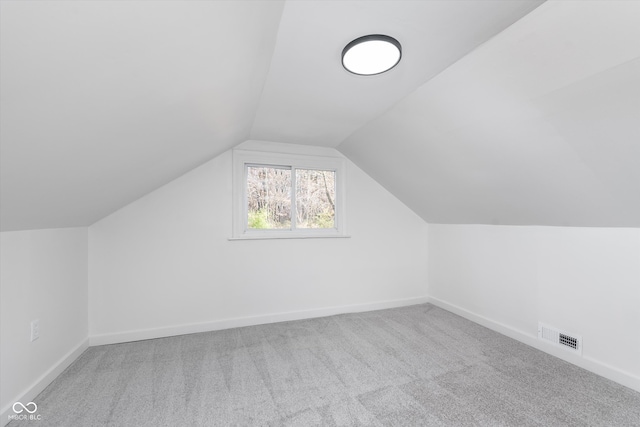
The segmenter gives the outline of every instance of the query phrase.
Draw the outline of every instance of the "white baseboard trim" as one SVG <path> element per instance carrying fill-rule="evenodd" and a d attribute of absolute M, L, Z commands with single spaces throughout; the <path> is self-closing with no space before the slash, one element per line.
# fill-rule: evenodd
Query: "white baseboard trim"
<path fill-rule="evenodd" d="M 433 297 L 428 297 L 428 302 L 439 307 L 507 336 L 544 352 L 552 355 L 601 376 L 625 386 L 636 391 L 640 392 L 640 377 L 634 375 L 587 356 L 581 357 L 564 351 L 542 341 L 538 340 L 537 335 L 533 335 L 480 315 L 458 306 Z"/>
<path fill-rule="evenodd" d="M 12 401 L 0 410 L 0 426 L 5 427 L 9 422 L 9 416 L 13 414 L 12 406 L 16 402 L 21 402 L 25 404 L 34 400 L 45 388 L 77 359 L 89 346 L 89 339 L 86 338 L 59 360 L 32 384 Z"/>
<path fill-rule="evenodd" d="M 339 314 L 363 312 L 407 306 L 426 303 L 428 299 L 426 296 L 412 298 L 381 301 L 368 303 L 348 305 L 261 315 L 217 320 L 209 322 L 197 323 L 149 329 L 145 329 L 95 335 L 89 337 L 90 346 L 113 344 L 151 339 L 234 328 L 296 320 L 324 317 Z"/>

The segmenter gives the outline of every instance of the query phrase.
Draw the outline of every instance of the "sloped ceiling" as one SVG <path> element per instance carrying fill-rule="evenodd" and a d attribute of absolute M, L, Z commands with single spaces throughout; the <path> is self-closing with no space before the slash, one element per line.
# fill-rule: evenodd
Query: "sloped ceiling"
<path fill-rule="evenodd" d="M 77 226 L 90 224 L 248 138 L 338 148 L 429 222 L 604 226 L 640 226 L 640 2 L 620 1 L 561 2 L 482 0 L 457 1 L 233 1 L 1 2 L 0 88 L 1 224 L 3 230 Z M 340 66 L 340 51 L 350 40 L 369 33 L 387 33 L 403 43 L 403 61 L 389 73 L 370 77 L 356 77 Z"/>
<path fill-rule="evenodd" d="M 559 1 L 546 3 L 423 85 L 380 117 L 360 128 L 338 148 L 430 223 L 460 223 L 589 226 L 617 226 L 640 227 L 640 2 L 628 1 Z"/>
<path fill-rule="evenodd" d="M 1 180 L 0 221 L 4 230 L 63 227 L 88 225 L 210 159 L 248 138 L 273 52 L 283 5 L 281 1 L 55 1 L 0 1 L 1 105 Z"/>
<path fill-rule="evenodd" d="M 284 8 L 270 70 L 252 130 L 251 138 L 298 144 L 318 145 L 335 147 L 356 130 L 383 113 L 403 98 L 456 61 L 539 5 L 540 1 L 473 0 L 469 1 L 289 1 Z M 380 33 L 391 35 L 401 41 L 403 48 L 402 64 L 391 73 L 363 78 L 347 72 L 342 68 L 340 60 L 343 47 L 354 39 L 363 35 Z"/>

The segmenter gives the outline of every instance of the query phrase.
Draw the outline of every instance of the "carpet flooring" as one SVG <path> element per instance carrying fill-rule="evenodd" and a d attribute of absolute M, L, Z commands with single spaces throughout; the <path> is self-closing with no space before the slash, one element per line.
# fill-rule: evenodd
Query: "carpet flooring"
<path fill-rule="evenodd" d="M 35 399 L 41 421 L 12 421 L 9 426 L 315 426 L 640 426 L 640 394 L 429 304 L 409 307 L 257 326 L 90 348 Z"/>

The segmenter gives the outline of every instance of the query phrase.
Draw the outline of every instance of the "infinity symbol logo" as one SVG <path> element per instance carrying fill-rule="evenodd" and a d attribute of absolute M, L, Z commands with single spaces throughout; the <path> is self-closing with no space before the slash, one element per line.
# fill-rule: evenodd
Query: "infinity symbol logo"
<path fill-rule="evenodd" d="M 32 414 L 36 412 L 37 410 L 37 406 L 34 402 L 30 402 L 25 405 L 20 402 L 17 402 L 13 404 L 13 411 L 18 414 L 23 412 L 25 409 L 28 413 Z M 34 409 L 30 410 L 30 409 L 30 405 L 32 405 Z M 18 409 L 16 409 L 16 406 L 18 406 Z"/>

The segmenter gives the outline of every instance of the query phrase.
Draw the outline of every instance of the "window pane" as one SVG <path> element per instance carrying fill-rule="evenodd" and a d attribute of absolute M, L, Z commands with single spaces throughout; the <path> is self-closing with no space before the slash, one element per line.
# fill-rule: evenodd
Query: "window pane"
<path fill-rule="evenodd" d="M 335 228 L 335 171 L 330 171 L 314 170 L 296 169 L 296 223 L 298 228 Z"/>
<path fill-rule="evenodd" d="M 248 211 L 247 225 L 249 229 L 289 229 L 291 225 L 291 169 L 257 166 L 247 166 L 247 197 Z"/>

